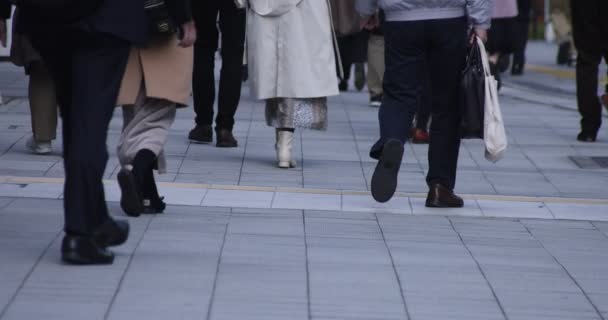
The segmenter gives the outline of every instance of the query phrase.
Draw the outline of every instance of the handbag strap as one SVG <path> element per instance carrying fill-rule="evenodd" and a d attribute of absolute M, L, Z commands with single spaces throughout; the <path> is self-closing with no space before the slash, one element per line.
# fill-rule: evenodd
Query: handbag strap
<path fill-rule="evenodd" d="M 476 36 L 476 40 L 480 50 L 480 54 L 484 71 L 485 76 L 488 77 L 492 76 L 487 53 L 485 46 L 483 42 L 480 38 Z"/>
<path fill-rule="evenodd" d="M 340 51 L 338 44 L 337 34 L 335 29 L 333 17 L 331 4 L 329 0 L 326 0 L 329 10 L 330 23 L 333 42 L 335 50 L 335 54 L 337 61 L 339 74 L 341 79 L 345 78 L 344 77 L 344 72 Z"/>

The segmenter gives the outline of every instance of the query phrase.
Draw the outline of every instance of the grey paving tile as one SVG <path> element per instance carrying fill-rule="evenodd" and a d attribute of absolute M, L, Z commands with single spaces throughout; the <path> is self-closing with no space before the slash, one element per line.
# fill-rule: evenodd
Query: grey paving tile
<path fill-rule="evenodd" d="M 203 206 L 237 207 L 258 208 L 270 208 L 274 194 L 273 192 L 255 191 L 225 190 L 213 189 L 208 191 L 202 203 Z"/>
<path fill-rule="evenodd" d="M 217 265 L 228 219 L 215 219 L 208 221 L 192 215 L 176 214 L 154 219 L 140 244 L 126 273 L 109 315 L 108 319 L 124 319 L 143 318 L 149 319 L 200 318 L 207 314 L 215 278 Z"/>
<path fill-rule="evenodd" d="M 379 220 L 395 263 L 410 314 L 414 319 L 436 319 L 446 317 L 457 319 L 503 319 L 501 312 L 493 296 L 482 275 L 476 268 L 475 263 L 445 218 L 437 217 L 415 217 L 380 215 Z"/>
<path fill-rule="evenodd" d="M 23 286 L 12 305 L 8 308 L 4 319 L 36 319 L 40 318 L 53 319 L 65 318 L 70 319 L 86 318 L 91 319 L 102 319 L 110 303 L 128 262 L 130 253 L 134 250 L 137 239 L 143 233 L 146 222 L 144 218 L 131 222 L 131 236 L 129 241 L 126 245 L 116 249 L 117 255 L 114 265 L 108 266 L 96 266 L 85 268 L 75 268 L 59 263 L 60 242 L 61 238 L 56 240 L 33 271 Z M 55 230 L 60 230 L 59 226 Z"/>
<path fill-rule="evenodd" d="M 602 205 L 580 204 L 574 204 L 566 203 L 568 204 L 556 203 L 547 203 L 548 207 L 557 219 L 591 220 L 602 221 L 608 221 L 608 210 Z"/>
<path fill-rule="evenodd" d="M 585 319 L 597 319 L 597 315 L 589 302 L 578 288 L 576 284 L 536 239 L 518 221 L 493 220 L 453 219 L 453 224 L 478 262 L 492 286 L 507 315 L 514 318 L 537 316 L 541 318 L 555 317 Z"/>
<path fill-rule="evenodd" d="M 484 215 L 490 217 L 523 218 L 531 218 L 552 219 L 553 217 L 550 211 L 544 203 L 540 202 L 516 202 L 502 201 L 478 200 L 477 201 Z"/>
<path fill-rule="evenodd" d="M 332 194 L 318 194 L 298 193 L 276 192 L 271 208 L 288 209 L 298 209 L 321 210 L 341 210 L 341 196 Z"/>

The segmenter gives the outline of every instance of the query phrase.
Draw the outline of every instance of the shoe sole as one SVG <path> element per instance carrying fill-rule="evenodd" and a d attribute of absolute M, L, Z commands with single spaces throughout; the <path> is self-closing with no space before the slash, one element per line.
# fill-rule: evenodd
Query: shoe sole
<path fill-rule="evenodd" d="M 396 190 L 397 184 L 397 179 L 399 170 L 403 156 L 404 148 L 403 144 L 397 140 L 390 140 L 383 146 L 382 154 L 378 162 L 372 177 L 371 186 L 371 192 L 373 197 L 377 202 L 384 203 L 390 200 L 393 196 Z"/>
<path fill-rule="evenodd" d="M 114 260 L 114 256 L 113 255 L 104 260 L 98 260 L 94 261 L 94 260 L 90 258 L 84 257 L 73 252 L 62 252 L 62 261 L 65 263 L 75 265 L 106 265 L 113 264 Z"/>
<path fill-rule="evenodd" d="M 126 169 L 122 169 L 118 174 L 117 178 L 121 191 L 121 198 L 120 203 L 121 207 L 126 214 L 133 217 L 139 217 L 144 210 L 143 203 L 141 199 L 137 184 L 135 180 L 135 177 L 132 172 Z"/>
<path fill-rule="evenodd" d="M 430 201 L 427 199 L 425 206 L 429 208 L 460 208 L 464 207 L 464 204 L 460 205 L 447 205 L 442 203 L 438 201 Z"/>
<path fill-rule="evenodd" d="M 221 148 L 237 148 L 238 146 L 238 144 L 222 144 L 218 143 L 217 145 L 216 143 L 216 147 Z"/>
<path fill-rule="evenodd" d="M 212 140 L 205 141 L 197 140 L 193 139 L 189 138 L 189 141 L 196 144 L 210 144 L 214 141 Z"/>

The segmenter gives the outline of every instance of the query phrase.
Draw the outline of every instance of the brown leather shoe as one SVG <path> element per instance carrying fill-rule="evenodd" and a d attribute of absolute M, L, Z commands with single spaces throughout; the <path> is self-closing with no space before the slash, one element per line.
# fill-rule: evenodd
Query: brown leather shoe
<path fill-rule="evenodd" d="M 439 208 L 462 208 L 464 205 L 463 199 L 453 193 L 453 191 L 439 184 L 434 184 L 430 189 L 427 198 L 426 203 L 426 207 Z"/>
<path fill-rule="evenodd" d="M 237 141 L 234 137 L 231 131 L 226 129 L 217 129 L 216 127 L 217 140 L 216 147 L 225 148 L 233 148 L 238 146 L 238 142 Z"/>

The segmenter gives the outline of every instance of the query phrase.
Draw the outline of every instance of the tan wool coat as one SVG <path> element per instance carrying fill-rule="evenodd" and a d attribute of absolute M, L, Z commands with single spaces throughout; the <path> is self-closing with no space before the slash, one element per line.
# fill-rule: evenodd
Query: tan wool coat
<path fill-rule="evenodd" d="M 193 47 L 187 48 L 179 48 L 177 36 L 152 42 L 146 48 L 132 48 L 131 51 L 119 94 L 117 105 L 131 105 L 135 103 L 143 80 L 145 84 L 146 98 L 153 98 L 164 99 L 182 105 L 187 105 L 190 96 L 191 90 L 193 63 Z"/>

